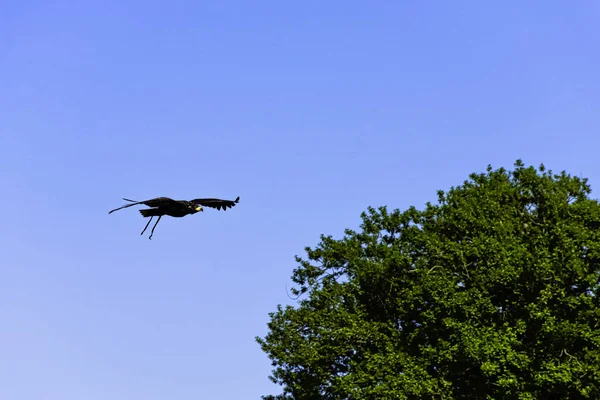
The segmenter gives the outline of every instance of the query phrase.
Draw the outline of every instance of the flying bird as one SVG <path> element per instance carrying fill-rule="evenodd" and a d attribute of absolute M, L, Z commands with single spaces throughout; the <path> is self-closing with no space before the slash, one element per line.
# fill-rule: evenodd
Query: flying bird
<path fill-rule="evenodd" d="M 157 216 L 158 218 L 151 231 L 149 239 L 151 239 L 155 229 L 162 216 L 166 215 L 178 218 L 204 211 L 203 207 L 208 207 L 226 211 L 227 209 L 235 206 L 239 201 L 239 196 L 234 200 L 227 200 L 212 198 L 206 198 L 194 199 L 189 201 L 183 200 L 175 200 L 165 197 L 160 197 L 143 201 L 137 201 L 124 198 L 122 199 L 131 203 L 109 211 L 109 214 L 121 209 L 142 204 L 152 208 L 138 210 L 144 218 L 151 217 L 141 233 L 142 236 L 153 218 Z"/>

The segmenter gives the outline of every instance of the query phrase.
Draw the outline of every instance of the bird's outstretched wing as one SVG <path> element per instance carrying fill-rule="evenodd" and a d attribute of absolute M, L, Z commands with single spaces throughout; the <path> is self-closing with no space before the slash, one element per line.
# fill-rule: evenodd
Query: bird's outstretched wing
<path fill-rule="evenodd" d="M 160 197 L 156 198 L 142 201 L 136 201 L 124 198 L 122 199 L 131 203 L 109 211 L 109 214 L 115 211 L 125 208 L 141 204 L 151 207 L 155 207 L 172 205 L 175 206 L 180 204 L 176 201 L 166 197 Z"/>
<path fill-rule="evenodd" d="M 240 197 L 239 196 L 234 200 L 227 200 L 212 198 L 203 198 L 191 200 L 192 203 L 203 206 L 212 208 L 216 208 L 218 210 L 230 208 L 234 207 L 239 201 Z"/>

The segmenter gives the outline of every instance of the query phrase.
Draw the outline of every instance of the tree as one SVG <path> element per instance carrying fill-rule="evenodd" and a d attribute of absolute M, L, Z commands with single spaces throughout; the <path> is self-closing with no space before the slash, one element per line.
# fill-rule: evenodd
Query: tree
<path fill-rule="evenodd" d="M 262 399 L 553 399 L 600 398 L 600 203 L 588 197 L 591 191 L 586 179 L 526 166 L 518 159 L 513 170 L 487 168 L 487 173 L 473 174 L 463 185 L 438 194 L 438 204 L 427 203 L 423 211 L 414 208 L 389 212 L 385 206 L 362 213 L 361 232 L 347 230 L 341 241 L 322 235 L 318 246 L 306 249 L 307 259 L 296 257 L 299 266 L 293 271 L 294 295 L 304 295 L 296 307 L 279 305 L 270 316 L 268 335 L 255 338 L 272 361 L 274 369 L 270 379 L 284 388 L 281 394 Z"/>

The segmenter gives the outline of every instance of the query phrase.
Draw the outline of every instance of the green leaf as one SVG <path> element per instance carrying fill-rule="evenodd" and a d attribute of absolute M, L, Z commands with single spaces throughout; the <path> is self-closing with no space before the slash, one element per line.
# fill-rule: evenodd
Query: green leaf
<path fill-rule="evenodd" d="M 589 198 L 591 190 L 586 181 L 563 172 L 555 175 L 542 164 L 537 169 L 517 160 L 512 171 L 488 167 L 485 173 L 474 173 L 460 186 L 437 192 L 437 204 L 427 203 L 423 211 L 412 207 L 404 211 L 370 207 L 362 214 L 360 232 L 348 230 L 342 239 L 324 236 L 315 248 L 306 248 L 306 258 L 300 258 L 292 277 L 297 295 L 304 294 L 296 306 L 279 307 L 270 316 L 268 335 L 256 339 L 273 364 L 272 380 L 282 388 L 282 393 L 264 399 L 483 399 L 600 398 L 600 203 Z"/>

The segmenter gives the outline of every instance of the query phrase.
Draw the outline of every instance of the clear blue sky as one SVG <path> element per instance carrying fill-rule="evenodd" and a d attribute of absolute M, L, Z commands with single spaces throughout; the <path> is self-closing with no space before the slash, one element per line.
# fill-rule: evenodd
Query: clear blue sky
<path fill-rule="evenodd" d="M 0 398 L 14 400 L 251 399 L 280 390 L 268 380 L 271 364 L 253 338 L 267 333 L 268 312 L 290 302 L 286 294 L 296 254 L 317 243 L 321 233 L 342 237 L 344 228 L 356 228 L 366 206 L 417 207 L 436 199 L 436 190 L 461 184 L 470 172 L 483 171 L 487 165 L 511 168 L 516 159 L 589 177 L 593 188 L 600 187 L 600 47 L 599 2 L 590 0 L 521 2 L 281 1 L 3 1 L 0 19 L 0 170 L 2 219 L 0 233 Z M 211 210 L 179 220 L 162 218 L 151 241 L 140 234 L 145 222 L 134 207 L 108 216 L 108 211 L 123 204 L 122 197 L 141 199 L 163 196 L 178 198 L 211 197 L 234 198 L 239 195 L 242 202 L 227 213 Z"/>

